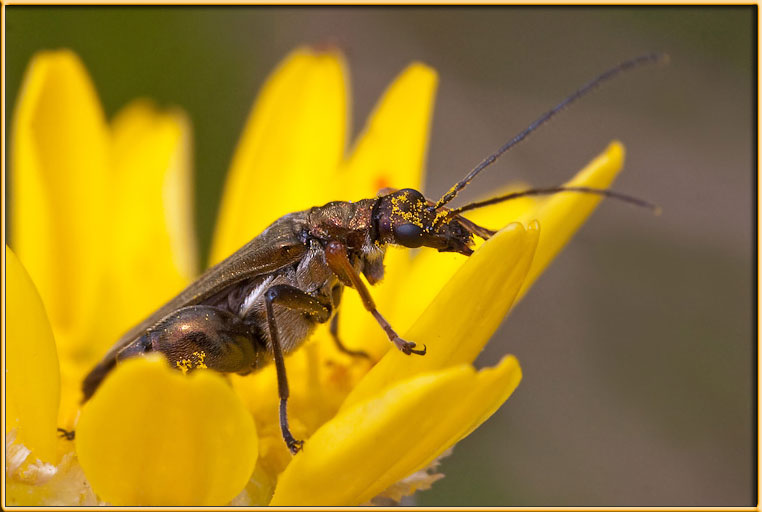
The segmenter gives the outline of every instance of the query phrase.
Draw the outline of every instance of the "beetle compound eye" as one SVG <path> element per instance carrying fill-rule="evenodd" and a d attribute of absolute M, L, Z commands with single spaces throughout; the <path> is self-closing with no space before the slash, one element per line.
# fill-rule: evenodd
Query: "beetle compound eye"
<path fill-rule="evenodd" d="M 423 245 L 423 229 L 416 224 L 406 223 L 399 226 L 395 227 L 394 232 L 396 242 L 399 244 L 409 248 L 417 248 Z"/>
<path fill-rule="evenodd" d="M 414 189 L 410 188 L 405 188 L 407 189 L 402 189 L 398 191 L 398 195 L 403 195 L 410 200 L 418 202 L 424 202 L 425 200 L 424 196 L 418 191 Z"/>

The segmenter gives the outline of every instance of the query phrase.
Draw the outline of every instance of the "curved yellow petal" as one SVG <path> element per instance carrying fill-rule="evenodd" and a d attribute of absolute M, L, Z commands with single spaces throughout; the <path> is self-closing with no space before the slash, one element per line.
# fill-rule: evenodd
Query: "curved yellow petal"
<path fill-rule="evenodd" d="M 519 223 L 509 225 L 485 243 L 471 255 L 447 284 L 437 295 L 423 314 L 405 334 L 404 339 L 428 346 L 425 356 L 406 355 L 395 349 L 389 350 L 379 363 L 358 383 L 341 406 L 343 410 L 370 397 L 397 382 L 424 372 L 473 361 L 497 328 L 513 303 L 530 267 L 539 235 L 539 225 L 535 221 L 526 229 Z"/>
<path fill-rule="evenodd" d="M 476 373 L 470 365 L 460 365 L 436 372 L 420 375 L 398 383 L 380 395 L 345 410 L 321 427 L 305 444 L 304 451 L 296 455 L 279 479 L 271 504 L 275 506 L 322 505 L 332 506 L 357 505 L 368 501 L 392 484 L 425 467 L 450 446 L 469 433 L 487 418 L 509 397 L 521 379 L 521 372 L 515 357 L 508 356 L 496 367 Z"/>
<path fill-rule="evenodd" d="M 302 48 L 293 52 L 267 80 L 251 113 L 235 153 L 225 186 L 211 252 L 211 263 L 216 263 L 236 250 L 262 231 L 266 226 L 283 215 L 338 199 L 333 178 L 345 151 L 348 116 L 344 61 L 339 52 L 334 50 L 322 52 Z"/>
<path fill-rule="evenodd" d="M 60 348 L 71 348 L 71 343 L 83 343 L 81 334 L 93 317 L 100 277 L 104 262 L 101 246 L 107 220 L 106 209 L 109 187 L 107 175 L 109 153 L 107 127 L 95 90 L 81 61 L 70 50 L 37 53 L 27 69 L 14 117 L 11 151 L 11 244 L 36 284 L 50 317 Z"/>
<path fill-rule="evenodd" d="M 337 185 L 341 187 L 341 196 L 353 199 L 373 197 L 384 187 L 422 189 L 430 126 L 438 79 L 435 70 L 420 63 L 412 63 L 398 76 L 380 99 L 355 145 L 351 155 L 341 168 Z M 384 333 L 365 309 L 356 293 L 348 289 L 343 296 L 340 330 L 349 347 L 360 348 L 376 356 L 383 354 L 388 348 Z M 382 312 L 392 321 L 398 313 L 391 307 L 398 292 L 396 284 L 403 281 L 410 272 L 411 259 L 409 251 L 390 248 L 385 259 L 386 274 L 383 285 L 372 289 L 373 297 Z"/>
<path fill-rule="evenodd" d="M 556 194 L 537 203 L 536 209 L 528 211 L 517 220 L 527 223 L 537 218 L 542 226 L 542 230 L 535 257 L 525 282 L 519 294 L 520 299 L 552 260 L 592 213 L 602 198 L 586 194 L 568 192 Z M 625 149 L 621 143 L 614 141 L 598 156 L 564 185 L 571 186 L 580 186 L 604 189 L 609 188 L 624 164 Z"/>
<path fill-rule="evenodd" d="M 256 430 L 252 419 L 225 380 L 212 371 L 199 371 L 187 376 L 169 368 L 161 357 L 155 356 L 125 361 L 105 380 L 98 392 L 83 408 L 76 435 L 77 455 L 89 481 L 100 498 L 114 505 L 224 505 L 237 495 L 247 483 L 256 463 L 258 448 Z"/>
<path fill-rule="evenodd" d="M 112 123 L 114 166 L 113 212 L 110 216 L 111 252 L 105 277 L 106 281 L 102 295 L 103 310 L 97 318 L 102 321 L 93 329 L 91 349 L 94 354 L 102 355 L 121 334 L 187 286 L 198 272 L 193 215 L 193 180 L 191 164 L 191 128 L 188 118 L 180 111 L 160 112 L 148 101 L 135 101 L 119 112 Z"/>
<path fill-rule="evenodd" d="M 57 424 L 60 395 L 60 380 L 58 360 L 54 338 L 43 304 L 30 278 L 13 252 L 6 246 L 5 255 L 7 284 L 6 297 L 6 348 L 5 377 L 7 406 L 6 413 L 6 433 L 13 428 L 17 429 L 16 440 L 32 451 L 32 456 L 48 463 L 56 463 Z"/>
<path fill-rule="evenodd" d="M 420 63 L 412 63 L 392 83 L 379 101 L 368 121 L 340 175 L 340 184 L 352 200 L 374 197 L 380 189 L 387 187 L 421 189 L 429 137 L 429 132 L 438 79 L 434 69 Z"/>

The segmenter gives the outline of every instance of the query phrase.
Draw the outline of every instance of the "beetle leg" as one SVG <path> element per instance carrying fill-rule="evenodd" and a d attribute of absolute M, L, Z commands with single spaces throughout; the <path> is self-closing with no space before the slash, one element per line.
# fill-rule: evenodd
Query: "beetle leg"
<path fill-rule="evenodd" d="M 370 355 L 366 352 L 362 350 L 353 350 L 346 347 L 341 340 L 338 334 L 338 311 L 332 318 L 330 324 L 330 333 L 339 351 L 351 356 L 358 357 L 362 357 L 370 360 Z"/>
<path fill-rule="evenodd" d="M 279 338 L 278 330 L 272 304 L 277 304 L 295 310 L 300 310 L 315 316 L 319 323 L 326 322 L 330 316 L 330 309 L 319 302 L 316 298 L 297 288 L 286 284 L 280 284 L 270 287 L 265 293 L 265 301 L 266 311 L 274 362 L 276 369 L 280 402 L 280 424 L 283 437 L 290 451 L 295 454 L 303 448 L 303 441 L 295 439 L 289 429 L 287 415 L 287 403 L 289 392 L 283 353 Z"/>
<path fill-rule="evenodd" d="M 339 278 L 344 283 L 355 288 L 360 296 L 365 307 L 374 317 L 379 324 L 384 330 L 391 341 L 396 345 L 399 350 L 408 355 L 412 354 L 423 355 L 426 353 L 426 346 L 419 350 L 415 349 L 415 343 L 405 341 L 393 330 L 391 326 L 381 315 L 378 311 L 374 302 L 367 288 L 349 261 L 345 246 L 339 242 L 335 241 L 331 241 L 325 246 L 326 260 L 330 268 Z"/>
<path fill-rule="evenodd" d="M 82 403 L 88 400 L 94 393 L 108 373 L 116 366 L 116 356 L 110 353 L 90 371 L 83 381 L 82 386 L 83 398 Z"/>

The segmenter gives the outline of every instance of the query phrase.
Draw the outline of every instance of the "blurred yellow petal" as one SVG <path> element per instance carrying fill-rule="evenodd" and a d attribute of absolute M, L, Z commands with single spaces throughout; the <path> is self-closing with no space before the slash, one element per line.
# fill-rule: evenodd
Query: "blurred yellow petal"
<path fill-rule="evenodd" d="M 425 311 L 403 338 L 427 346 L 426 356 L 406 355 L 397 350 L 389 350 L 379 363 L 360 381 L 343 403 L 342 410 L 370 397 L 397 382 L 423 372 L 441 369 L 453 365 L 472 362 L 497 328 L 512 304 L 530 268 L 540 231 L 538 224 L 534 222 L 526 229 L 519 223 L 511 224 L 490 239 L 471 255 L 447 284 L 436 296 Z"/>
<path fill-rule="evenodd" d="M 108 217 L 105 209 L 107 198 L 108 132 L 98 98 L 86 70 L 77 56 L 69 50 L 42 52 L 34 57 L 25 75 L 14 117 L 11 151 L 11 231 L 12 245 L 34 281 L 46 307 L 60 347 L 70 348 L 71 343 L 83 343 L 82 339 L 69 340 L 71 336 L 80 333 L 91 320 L 98 297 L 100 275 L 104 263 L 100 249 Z"/>
<path fill-rule="evenodd" d="M 600 196 L 570 192 L 555 194 L 546 199 L 538 201 L 536 209 L 525 212 L 518 220 L 526 223 L 534 219 L 539 220 L 542 230 L 535 257 L 526 280 L 519 294 L 520 299 L 558 253 L 562 249 L 595 209 L 602 199 Z M 623 166 L 625 150 L 621 143 L 615 141 L 610 144 L 603 153 L 598 156 L 565 185 L 605 189 L 610 186 Z"/>
<path fill-rule="evenodd" d="M 407 67 L 389 87 L 374 109 L 349 158 L 342 167 L 337 184 L 345 197 L 352 200 L 373 197 L 384 187 L 422 189 L 431 120 L 438 81 L 436 71 L 420 63 L 414 63 Z M 357 294 L 351 291 L 344 295 L 340 320 L 340 332 L 348 334 L 345 338 L 351 339 L 359 333 L 367 333 L 371 338 L 363 341 L 362 349 L 376 355 L 382 354 L 389 346 L 383 342 L 384 333 L 375 326 L 375 320 L 365 310 Z M 381 311 L 391 319 L 395 314 L 388 306 L 398 294 L 396 277 L 409 274 L 410 251 L 401 252 L 393 249 L 388 252 L 385 262 L 386 271 L 385 284 L 373 290 L 374 298 Z"/>
<path fill-rule="evenodd" d="M 437 74 L 432 68 L 420 63 L 413 63 L 406 68 L 388 88 L 371 115 L 340 175 L 340 185 L 350 195 L 346 198 L 354 200 L 375 196 L 380 189 L 387 187 L 421 189 L 428 145 L 430 125 L 437 84 Z"/>
<path fill-rule="evenodd" d="M 322 505 L 336 506 L 361 504 L 368 501 L 394 483 L 425 467 L 450 446 L 469 433 L 487 418 L 509 397 L 521 379 L 521 372 L 515 357 L 507 356 L 497 367 L 477 372 L 468 365 L 460 365 L 436 372 L 424 374 L 398 383 L 380 395 L 343 411 L 314 434 L 280 477 L 271 504 L 275 506 Z"/>
<path fill-rule="evenodd" d="M 92 335 L 92 352 L 101 355 L 124 332 L 187 286 L 198 272 L 197 254 L 193 218 L 193 180 L 191 164 L 191 128 L 188 118 L 180 111 L 160 112 L 147 101 L 136 101 L 117 114 L 112 124 L 114 167 L 113 213 L 110 217 L 112 239 L 111 244 L 112 252 L 106 272 L 107 283 L 102 294 L 104 311 L 97 317 L 101 321 Z"/>
<path fill-rule="evenodd" d="M 210 371 L 198 371 L 186 376 L 170 368 L 162 358 L 155 356 L 129 360 L 117 368 L 83 409 L 76 436 L 77 455 L 91 485 L 100 498 L 114 505 L 224 505 L 239 493 L 247 483 L 256 463 L 258 448 L 256 430 L 252 419 L 226 381 L 219 375 Z"/>
<path fill-rule="evenodd" d="M 5 254 L 7 286 L 6 294 L 6 368 L 5 372 L 6 396 L 6 433 L 13 428 L 17 429 L 16 440 L 30 450 L 33 458 L 38 458 L 45 462 L 56 463 L 57 424 L 60 393 L 60 379 L 57 353 L 52 331 L 42 302 L 31 280 L 14 253 L 6 246 Z"/>
<path fill-rule="evenodd" d="M 221 203 L 210 258 L 212 264 L 220 261 L 260 233 L 272 222 L 283 215 L 338 199 L 333 178 L 344 154 L 348 127 L 348 112 L 344 59 L 337 50 L 320 52 L 302 48 L 293 52 L 267 80 L 250 115 L 234 156 Z"/>

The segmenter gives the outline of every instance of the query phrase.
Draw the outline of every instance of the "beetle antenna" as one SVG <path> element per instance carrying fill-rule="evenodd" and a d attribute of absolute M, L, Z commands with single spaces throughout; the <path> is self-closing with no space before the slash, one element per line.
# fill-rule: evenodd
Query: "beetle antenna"
<path fill-rule="evenodd" d="M 481 201 L 474 202 L 448 211 L 446 216 L 449 218 L 464 212 L 507 201 L 523 197 L 532 196 L 549 195 L 561 192 L 571 192 L 593 194 L 623 201 L 633 205 L 650 209 L 656 215 L 661 214 L 661 208 L 647 201 L 631 196 L 610 190 L 586 187 L 564 186 L 540 188 L 511 193 Z"/>
<path fill-rule="evenodd" d="M 433 209 L 438 209 L 451 201 L 464 188 L 485 168 L 494 163 L 497 159 L 514 146 L 523 141 L 526 137 L 548 121 L 559 112 L 605 82 L 628 70 L 652 63 L 667 63 L 669 59 L 668 55 L 664 53 L 652 53 L 642 55 L 623 62 L 599 75 L 591 81 L 584 85 L 537 119 L 517 135 L 506 143 L 495 152 L 483 160 L 439 199 Z"/>

